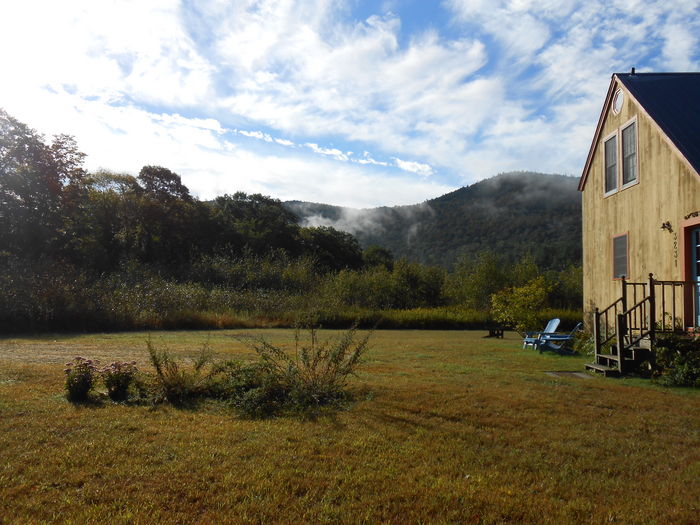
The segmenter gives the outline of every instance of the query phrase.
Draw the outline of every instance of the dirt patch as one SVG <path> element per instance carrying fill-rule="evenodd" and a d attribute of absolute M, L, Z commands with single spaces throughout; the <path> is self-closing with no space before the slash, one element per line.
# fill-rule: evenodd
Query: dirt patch
<path fill-rule="evenodd" d="M 592 377 L 584 372 L 578 371 L 548 371 L 544 373 L 552 377 L 563 378 L 572 377 L 576 378 L 585 379 L 591 379 Z"/>

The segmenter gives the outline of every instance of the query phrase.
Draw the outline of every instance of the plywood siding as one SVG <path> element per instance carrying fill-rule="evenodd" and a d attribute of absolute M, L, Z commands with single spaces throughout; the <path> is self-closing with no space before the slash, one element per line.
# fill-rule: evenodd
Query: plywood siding
<path fill-rule="evenodd" d="M 608 110 L 590 167 L 583 194 L 583 237 L 584 311 L 589 313 L 596 307 L 603 309 L 620 297 L 620 282 L 613 279 L 612 258 L 612 240 L 614 236 L 628 233 L 629 263 L 629 281 L 646 281 L 650 272 L 659 280 L 681 280 L 683 271 L 681 223 L 687 215 L 700 210 L 700 177 L 683 159 L 644 111 L 620 85 L 626 96 L 623 108 L 617 116 Z M 609 196 L 604 196 L 604 156 L 603 139 L 635 117 L 637 124 L 638 183 Z M 673 232 L 661 228 L 665 222 L 669 222 Z"/>

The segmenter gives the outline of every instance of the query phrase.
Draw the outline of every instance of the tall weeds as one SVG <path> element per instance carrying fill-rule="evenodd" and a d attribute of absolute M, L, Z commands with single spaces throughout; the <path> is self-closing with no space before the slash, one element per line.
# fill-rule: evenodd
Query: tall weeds
<path fill-rule="evenodd" d="M 216 368 L 212 366 L 212 354 L 209 346 L 205 342 L 199 354 L 189 366 L 179 363 L 172 357 L 167 349 L 157 349 L 149 338 L 146 343 L 151 363 L 155 371 L 156 385 L 155 400 L 164 399 L 173 404 L 179 406 L 183 405 L 199 397 L 206 397 L 213 377 L 216 372 Z"/>
<path fill-rule="evenodd" d="M 371 332 L 359 335 L 356 326 L 343 333 L 339 338 L 321 340 L 317 328 L 310 328 L 308 342 L 302 342 L 300 329 L 295 330 L 295 351 L 290 354 L 259 336 L 243 336 L 238 339 L 256 352 L 262 363 L 263 370 L 287 395 L 288 407 L 306 408 L 338 402 L 347 396 L 346 388 L 349 376 L 354 375 L 357 367 L 367 351 Z"/>

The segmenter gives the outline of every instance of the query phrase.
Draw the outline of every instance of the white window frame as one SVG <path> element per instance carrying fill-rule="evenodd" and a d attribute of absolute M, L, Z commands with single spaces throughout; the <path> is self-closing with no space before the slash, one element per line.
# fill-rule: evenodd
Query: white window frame
<path fill-rule="evenodd" d="M 638 137 L 639 131 L 636 117 L 627 122 L 619 128 L 619 151 L 620 155 L 619 172 L 619 181 L 621 190 L 625 189 L 638 183 L 639 177 L 639 144 Z M 624 174 L 624 163 L 625 161 L 623 148 L 624 142 L 622 138 L 623 136 L 623 132 L 631 126 L 635 126 L 635 134 L 634 138 L 635 148 L 635 179 L 623 184 Z"/>
<path fill-rule="evenodd" d="M 601 142 L 603 183 L 603 192 L 605 198 L 630 187 L 638 184 L 640 179 L 639 146 L 639 127 L 636 115 L 618 127 L 612 132 L 603 138 Z M 624 164 L 622 132 L 626 129 L 633 125 L 635 126 L 635 177 L 636 178 L 623 185 L 623 174 Z M 606 172 L 605 143 L 613 137 L 616 137 L 616 188 L 606 192 Z"/>
<path fill-rule="evenodd" d="M 616 130 L 604 138 L 602 142 L 603 172 L 603 188 L 605 196 L 611 195 L 618 192 L 620 188 L 619 165 L 619 142 L 618 131 Z M 615 166 L 615 187 L 610 190 L 606 190 L 607 184 L 607 170 L 606 147 L 606 143 L 613 138 L 615 139 L 615 153 L 616 157 Z"/>

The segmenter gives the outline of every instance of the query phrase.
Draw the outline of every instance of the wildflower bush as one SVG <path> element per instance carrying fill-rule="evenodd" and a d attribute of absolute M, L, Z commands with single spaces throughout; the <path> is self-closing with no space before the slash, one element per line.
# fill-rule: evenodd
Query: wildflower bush
<path fill-rule="evenodd" d="M 115 361 L 99 370 L 107 391 L 109 398 L 115 401 L 124 401 L 128 399 L 129 395 L 129 391 L 136 378 L 138 371 L 136 365 L 136 361 L 126 362 Z"/>
<path fill-rule="evenodd" d="M 77 356 L 70 362 L 66 363 L 66 367 L 64 371 L 66 375 L 66 381 L 65 385 L 67 392 L 67 396 L 70 401 L 77 402 L 85 401 L 89 399 L 89 395 L 95 384 L 98 376 L 97 361 Z"/>

